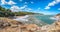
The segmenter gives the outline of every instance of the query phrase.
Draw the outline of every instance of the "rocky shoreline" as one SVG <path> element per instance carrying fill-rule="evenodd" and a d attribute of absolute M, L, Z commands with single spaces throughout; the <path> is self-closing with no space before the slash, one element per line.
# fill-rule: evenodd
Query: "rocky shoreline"
<path fill-rule="evenodd" d="M 50 24 L 45 24 L 45 26 L 43 22 L 41 22 L 34 17 L 35 16 L 31 16 L 27 19 L 30 21 L 24 22 L 18 21 L 11 19 L 3 17 L 0 17 L 0 32 L 60 32 L 60 21 L 57 21 L 52 24 L 48 25 Z M 39 26 L 40 23 L 41 26 Z"/>
<path fill-rule="evenodd" d="M 5 18 L 0 18 L 0 32 L 33 32 L 38 30 L 38 26 L 35 24 L 24 24 L 21 22 L 16 21 L 11 19 Z"/>

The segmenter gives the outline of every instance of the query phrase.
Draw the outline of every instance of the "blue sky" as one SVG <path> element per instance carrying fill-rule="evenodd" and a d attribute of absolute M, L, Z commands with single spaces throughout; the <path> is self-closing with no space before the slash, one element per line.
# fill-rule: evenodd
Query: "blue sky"
<path fill-rule="evenodd" d="M 33 12 L 37 13 L 50 14 L 55 14 L 60 13 L 60 0 L 0 0 L 0 4 L 3 8 L 4 7 L 8 9 L 10 9 L 14 12 L 21 11 Z"/>

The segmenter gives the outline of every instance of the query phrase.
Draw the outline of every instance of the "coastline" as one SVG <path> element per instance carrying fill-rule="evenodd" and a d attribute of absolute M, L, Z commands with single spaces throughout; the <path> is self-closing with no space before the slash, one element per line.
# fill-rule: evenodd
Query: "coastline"
<path fill-rule="evenodd" d="M 29 24 L 35 24 L 39 26 L 42 26 L 47 25 L 47 24 L 40 20 L 39 20 L 34 16 L 36 15 L 28 15 L 24 16 L 21 16 L 20 18 L 20 16 L 16 19 L 12 19 L 15 20 L 20 21 L 26 24 L 26 23 Z"/>
<path fill-rule="evenodd" d="M 35 25 L 42 26 L 47 25 L 47 23 L 42 22 L 44 21 L 39 20 L 34 16 L 36 15 L 30 15 L 30 19 L 28 20 L 32 20 L 32 23 L 37 24 Z"/>
<path fill-rule="evenodd" d="M 2 22 L 2 23 L 5 23 L 3 27 L 5 27 L 5 24 L 7 25 L 6 22 L 8 23 L 9 22 L 10 24 L 8 25 L 7 29 L 6 28 L 3 28 L 6 29 L 6 31 L 15 31 L 17 29 L 17 31 L 24 31 L 25 32 L 26 29 L 27 29 L 27 31 L 30 31 L 31 30 L 31 31 L 35 31 L 35 32 L 50 32 L 50 31 L 57 31 L 60 30 L 60 24 L 59 24 L 60 22 L 54 22 L 54 23 L 49 25 L 49 24 L 44 23 L 43 21 L 39 20 L 34 15 L 26 15 L 30 17 L 25 18 L 25 16 L 21 17 L 21 18 L 28 19 L 28 21 L 25 21 L 23 22 L 20 19 L 19 22 L 11 19 L 8 19 L 8 18 L 2 18 L 0 20 L 3 20 L 4 22 Z M 25 30 L 20 30 L 21 28 L 25 28 Z M 7 29 L 13 29 L 13 30 L 7 30 Z M 14 27 L 16 28 L 15 30 Z M 11 26 L 8 26 L 11 25 Z M 0 30 L 1 31 L 2 29 Z M 5 31 L 5 30 L 2 30 Z M 5 21 L 7 21 L 5 22 Z M 11 26 L 13 26 L 11 27 Z M 29 29 L 31 29 L 29 30 Z M 18 17 L 19 18 L 19 17 Z M 21 21 L 21 22 L 20 21 Z M 1 22 L 0 22 L 1 23 Z M 1 27 L 2 27 L 2 26 Z M 26 27 L 26 28 L 25 28 Z M 34 27 L 35 27 L 35 28 Z M 37 30 L 36 29 L 37 29 Z M 53 30 L 52 30 L 53 29 Z M 56 30 L 55 29 L 56 29 Z M 35 30 L 36 30 L 36 31 Z"/>

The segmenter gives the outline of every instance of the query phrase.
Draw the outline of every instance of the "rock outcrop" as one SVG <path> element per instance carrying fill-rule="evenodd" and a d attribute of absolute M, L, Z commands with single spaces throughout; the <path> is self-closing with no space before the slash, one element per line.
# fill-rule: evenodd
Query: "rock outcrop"
<path fill-rule="evenodd" d="M 55 16 L 57 20 L 52 24 L 50 25 L 46 25 L 41 27 L 41 32 L 60 32 L 60 14 L 58 14 Z"/>
<path fill-rule="evenodd" d="M 38 31 L 40 27 L 39 27 L 35 24 L 24 24 L 21 22 L 16 21 L 11 19 L 5 18 L 0 18 L 0 32 L 37 32 Z"/>
<path fill-rule="evenodd" d="M 6 18 L 4 18 L 0 17 L 0 32 L 60 32 L 60 21 L 56 21 L 52 24 L 51 25 L 47 25 L 41 26 L 41 27 L 35 24 L 30 23 L 32 24 L 23 23 L 15 20 L 14 20 Z M 56 15 L 59 16 L 60 17 L 60 15 Z M 60 19 L 60 18 L 59 18 L 59 19 Z"/>
<path fill-rule="evenodd" d="M 60 22 L 56 22 L 54 24 L 49 27 L 50 29 L 47 30 L 48 32 L 60 32 Z M 51 27 L 51 28 L 50 27 Z"/>
<path fill-rule="evenodd" d="M 42 26 L 40 31 L 43 32 L 60 32 L 60 22 L 56 22 L 50 25 L 48 25 Z"/>

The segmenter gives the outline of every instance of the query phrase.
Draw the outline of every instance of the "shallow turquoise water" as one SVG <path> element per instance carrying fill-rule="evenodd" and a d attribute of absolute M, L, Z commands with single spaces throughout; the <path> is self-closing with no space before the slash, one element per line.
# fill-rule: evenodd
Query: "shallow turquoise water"
<path fill-rule="evenodd" d="M 37 19 L 42 21 L 48 24 L 52 24 L 55 20 L 49 18 L 54 16 L 52 15 L 43 15 L 41 16 L 35 16 Z"/>

